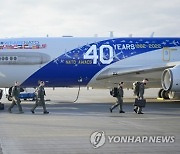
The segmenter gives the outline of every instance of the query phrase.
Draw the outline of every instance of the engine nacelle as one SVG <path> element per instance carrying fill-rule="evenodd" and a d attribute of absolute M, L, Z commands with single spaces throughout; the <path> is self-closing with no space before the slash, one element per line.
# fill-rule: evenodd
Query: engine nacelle
<path fill-rule="evenodd" d="M 164 90 L 169 91 L 180 92 L 180 65 L 177 66 L 169 69 L 164 70 L 164 72 L 162 74 L 161 83 Z"/>

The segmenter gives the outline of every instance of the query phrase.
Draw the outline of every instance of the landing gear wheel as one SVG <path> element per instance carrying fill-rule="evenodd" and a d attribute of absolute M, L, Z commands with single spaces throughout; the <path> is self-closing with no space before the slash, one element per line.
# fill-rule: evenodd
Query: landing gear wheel
<path fill-rule="evenodd" d="M 165 99 L 169 99 L 169 94 L 168 96 L 169 92 L 169 91 L 162 90 L 161 95 L 161 97 Z"/>
<path fill-rule="evenodd" d="M 160 89 L 158 93 L 158 97 L 161 98 L 162 98 L 162 93 L 163 89 Z"/>

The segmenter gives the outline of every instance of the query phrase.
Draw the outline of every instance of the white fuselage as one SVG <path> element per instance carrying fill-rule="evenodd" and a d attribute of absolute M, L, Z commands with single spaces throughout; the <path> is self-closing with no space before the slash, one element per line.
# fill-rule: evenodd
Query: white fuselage
<path fill-rule="evenodd" d="M 180 60 L 180 38 L 72 38 L 60 38 L 30 38 L 8 39 L 0 39 L 0 87 L 11 87 L 15 81 L 19 81 L 24 87 L 36 87 L 38 79 L 46 81 L 46 86 L 53 87 L 72 87 L 80 85 L 96 88 L 110 88 L 115 86 L 118 82 L 123 81 L 126 83 L 126 87 L 130 88 L 135 80 L 141 80 L 145 77 L 150 79 L 149 87 L 161 87 L 161 76 L 163 69 L 149 71 L 145 72 L 128 74 L 128 72 L 135 71 L 141 68 L 148 68 L 148 69 L 156 67 L 172 67 L 179 64 Z M 125 72 L 124 74 L 111 77 L 112 73 L 117 73 Z"/>

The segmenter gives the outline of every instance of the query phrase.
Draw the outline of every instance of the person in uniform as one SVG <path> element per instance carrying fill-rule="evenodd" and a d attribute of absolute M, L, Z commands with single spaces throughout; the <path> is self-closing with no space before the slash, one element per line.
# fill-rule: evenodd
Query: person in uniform
<path fill-rule="evenodd" d="M 137 94 L 137 98 L 141 100 L 145 99 L 144 98 L 145 85 L 148 83 L 148 79 L 146 78 L 147 79 L 143 79 L 143 81 L 139 83 L 139 92 Z M 134 110 L 135 112 L 139 114 L 143 114 L 142 109 L 142 107 L 136 106 L 135 105 Z"/>
<path fill-rule="evenodd" d="M 9 113 L 12 113 L 11 109 L 15 106 L 14 105 L 18 104 L 17 105 L 19 110 L 19 113 L 24 113 L 22 109 L 20 102 L 21 104 L 21 102 L 19 98 L 20 90 L 20 86 L 19 81 L 18 83 L 16 80 L 15 85 L 12 89 L 12 95 L 11 93 L 12 97 L 12 103 L 8 109 Z"/>
<path fill-rule="evenodd" d="M 118 87 L 117 96 L 117 103 L 113 105 L 110 109 L 111 114 L 114 108 L 115 109 L 118 105 L 119 107 L 119 113 L 125 113 L 122 108 L 123 104 L 123 94 L 124 96 L 123 85 L 125 83 L 121 82 L 120 82 Z"/>
<path fill-rule="evenodd" d="M 38 89 L 40 85 L 41 80 L 38 80 L 38 85 L 35 90 L 35 92 L 34 92 L 36 97 L 34 98 L 36 98 L 35 101 L 36 101 L 35 104 L 38 104 Z"/>
<path fill-rule="evenodd" d="M 33 111 L 35 110 L 37 106 L 42 106 L 44 111 L 43 113 L 45 114 L 49 114 L 49 113 L 46 109 L 46 107 L 44 98 L 45 94 L 46 96 L 44 87 L 45 85 L 44 81 L 40 81 L 39 86 L 36 91 L 37 99 L 35 103 L 35 104 L 31 110 L 31 111 L 34 115 L 35 112 Z"/>

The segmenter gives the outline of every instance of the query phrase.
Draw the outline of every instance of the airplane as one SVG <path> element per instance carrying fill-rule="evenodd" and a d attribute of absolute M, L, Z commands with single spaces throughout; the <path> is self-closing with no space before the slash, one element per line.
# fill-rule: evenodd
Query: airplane
<path fill-rule="evenodd" d="M 167 99 L 180 98 L 180 38 L 154 37 L 149 38 L 145 37 L 138 38 L 138 37 L 121 38 L 111 37 L 87 37 L 82 38 L 66 36 L 68 37 L 62 37 L 52 38 L 48 37 L 40 38 L 12 38 L 0 39 L 0 87 L 5 88 L 11 87 L 14 83 L 14 81 L 19 81 L 22 87 L 36 87 L 39 80 L 42 80 L 46 82 L 46 87 L 75 87 L 80 86 L 96 88 L 105 88 L 110 89 L 117 86 L 120 81 L 125 82 L 125 88 L 132 88 L 132 82 L 141 80 L 144 78 L 149 78 L 148 88 L 160 88 L 159 97 Z"/>

